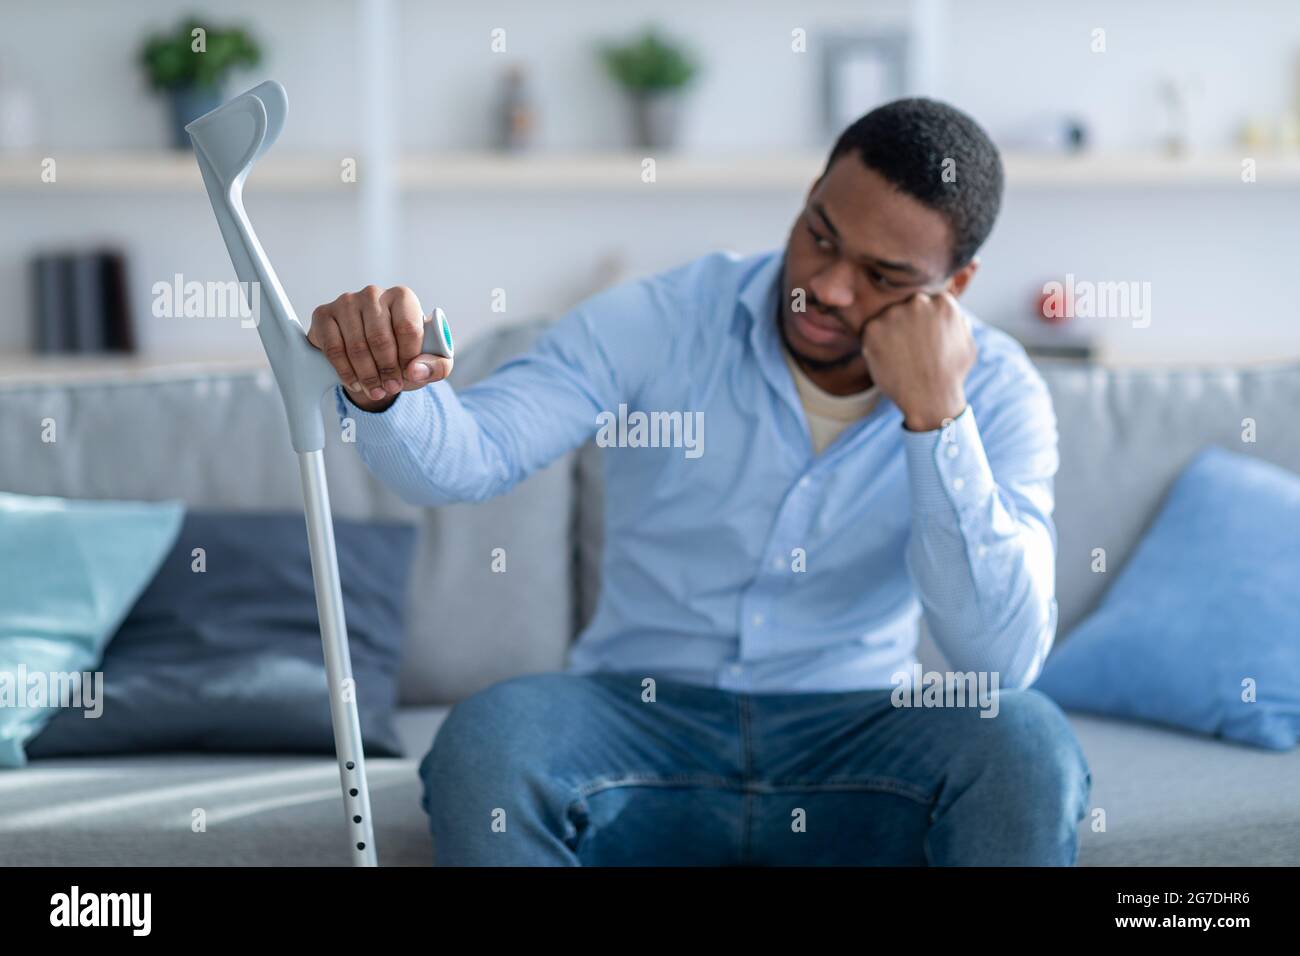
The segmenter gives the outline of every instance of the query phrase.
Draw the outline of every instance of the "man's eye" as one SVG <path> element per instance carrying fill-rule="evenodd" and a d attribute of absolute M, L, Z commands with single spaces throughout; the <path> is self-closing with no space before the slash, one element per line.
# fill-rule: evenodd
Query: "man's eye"
<path fill-rule="evenodd" d="M 809 227 L 808 231 L 818 249 L 824 252 L 828 252 L 833 251 L 834 246 L 831 240 L 818 234 L 815 230 Z"/>
<path fill-rule="evenodd" d="M 872 283 L 883 289 L 893 289 L 898 287 L 898 284 L 891 281 L 876 270 L 867 269 L 868 276 Z"/>

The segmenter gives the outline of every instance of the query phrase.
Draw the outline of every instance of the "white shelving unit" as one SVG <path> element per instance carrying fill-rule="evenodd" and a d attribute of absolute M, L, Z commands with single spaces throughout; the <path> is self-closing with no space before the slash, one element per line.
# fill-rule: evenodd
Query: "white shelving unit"
<path fill-rule="evenodd" d="M 402 121 L 428 114 L 435 100 L 412 100 L 394 88 L 403 74 L 393 68 L 393 55 L 414 20 L 429 28 L 406 0 L 344 0 L 329 15 L 334 28 L 340 18 L 356 43 L 357 96 L 344 100 L 360 113 L 339 126 L 341 143 L 317 150 L 305 144 L 335 140 L 300 139 L 302 153 L 277 147 L 259 162 L 249 178 L 250 208 L 262 197 L 284 199 L 283 208 L 267 210 L 268 222 L 295 216 L 319 202 L 323 214 L 347 225 L 330 242 L 348 250 L 350 270 L 378 282 L 410 281 L 391 272 L 404 252 L 394 244 L 410 239 L 408 219 L 464 195 L 471 204 L 448 202 L 451 219 L 461 221 L 483 204 L 514 222 L 536 223 L 555 203 L 522 201 L 555 197 L 562 201 L 595 194 L 624 212 L 663 190 L 689 198 L 672 211 L 717 203 L 731 209 L 758 197 L 773 209 L 799 198 L 825 162 L 825 150 L 794 147 L 782 153 L 664 153 L 657 155 L 654 186 L 642 182 L 643 153 L 556 149 L 514 155 L 464 148 L 443 152 L 401 152 Z M 1081 207 L 1112 196 L 1138 200 L 1151 210 L 1192 203 L 1220 209 L 1236 204 L 1244 157 L 1256 159 L 1256 178 L 1249 191 L 1265 190 L 1270 208 L 1290 209 L 1300 196 L 1300 152 L 1285 154 L 1225 145 L 1221 150 L 1177 159 L 1152 153 L 1092 153 L 1068 156 L 1004 153 L 1009 189 L 1036 216 L 1058 201 Z M 109 151 L 92 147 L 80 151 L 52 147 L 24 155 L 0 154 L 0 222 L 11 226 L 10 255 L 25 254 L 23 221 L 37 221 L 41 237 L 71 235 L 83 201 L 96 213 L 133 206 L 133 196 L 189 204 L 189 215 L 203 217 L 201 229 L 212 230 L 200 176 L 189 151 Z M 912 35 L 910 87 L 942 90 L 954 41 L 948 0 L 917 0 L 904 6 Z M 169 257 L 160 253 L 155 207 L 141 202 L 142 210 L 113 218 L 113 232 L 140 242 L 135 258 L 166 277 Z M 64 372 L 63 362 L 0 352 L 0 373 Z M 285 71 L 292 103 L 304 73 L 301 63 Z M 57 184 L 42 182 L 43 160 L 50 155 L 57 161 Z M 358 162 L 358 181 L 346 183 L 341 175 L 347 158 Z M 103 358 L 127 374 L 141 369 L 129 359 Z M 150 354 L 149 360 L 169 366 L 185 358 Z M 285 20 L 276 20 L 281 41 L 289 34 Z M 1138 143 L 1132 139 L 1097 139 L 1101 142 Z M 95 360 L 71 364 L 92 370 Z M 1272 220 L 1272 235 L 1286 232 Z M 533 282 L 549 296 L 552 286 Z"/>

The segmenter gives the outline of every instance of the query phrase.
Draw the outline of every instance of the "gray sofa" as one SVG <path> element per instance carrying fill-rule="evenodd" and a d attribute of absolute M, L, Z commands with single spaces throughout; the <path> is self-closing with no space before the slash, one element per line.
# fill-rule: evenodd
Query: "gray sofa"
<path fill-rule="evenodd" d="M 405 504 L 371 478 L 353 449 L 332 433 L 326 461 L 336 515 L 417 522 L 419 539 L 400 687 L 399 729 L 408 754 L 368 762 L 380 860 L 387 865 L 428 865 L 433 855 L 415 770 L 452 702 L 503 678 L 561 667 L 568 642 L 590 613 L 597 593 L 601 527 L 599 461 L 594 444 L 569 455 L 498 500 L 426 511 Z M 43 760 L 0 774 L 0 865 L 345 865 L 349 862 L 335 763 L 327 757 L 180 755 Z M 117 374 L 78 381 L 0 382 L 0 490 L 96 498 L 181 498 L 195 506 L 258 510 L 300 509 L 297 471 L 269 373 L 252 369 Z M 1063 453 L 1057 489 L 1059 640 L 1087 613 L 1129 554 L 1178 470 L 1207 442 L 1242 450 L 1300 472 L 1300 363 L 1246 369 L 1126 370 L 1044 362 L 1041 366 L 1055 398 Z M 1080 826 L 1083 865 L 1300 864 L 1300 751 L 1276 754 L 1151 726 L 1072 713 L 1070 717 L 1093 769 L 1093 806 L 1106 809 L 1106 832 Z M 534 320 L 490 335 L 459 355 L 455 381 L 468 384 L 529 344 L 542 323 Z M 490 553 L 500 546 L 510 555 L 507 574 L 491 574 Z M 1107 548 L 1110 575 L 1090 572 L 1091 550 Z M 58 442 L 40 443 L 40 421 L 49 416 L 58 421 Z M 943 666 L 932 644 L 921 635 L 922 663 Z M 1241 421 L 1256 420 L 1258 443 L 1241 443 Z M 207 811 L 207 831 L 191 833 L 191 810 Z"/>

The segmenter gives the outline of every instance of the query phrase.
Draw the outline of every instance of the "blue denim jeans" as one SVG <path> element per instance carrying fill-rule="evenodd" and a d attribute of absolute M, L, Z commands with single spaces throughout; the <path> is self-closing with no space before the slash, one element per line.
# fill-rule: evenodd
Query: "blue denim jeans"
<path fill-rule="evenodd" d="M 1077 853 L 1077 826 L 1086 812 L 1092 775 L 1061 709 L 1033 689 L 1001 691 L 996 716 L 983 718 L 975 707 L 904 708 L 891 703 L 891 689 L 826 693 L 748 694 L 658 679 L 653 703 L 644 700 L 640 675 L 555 673 L 511 678 L 454 705 L 420 767 L 437 865 L 1073 865 Z"/>

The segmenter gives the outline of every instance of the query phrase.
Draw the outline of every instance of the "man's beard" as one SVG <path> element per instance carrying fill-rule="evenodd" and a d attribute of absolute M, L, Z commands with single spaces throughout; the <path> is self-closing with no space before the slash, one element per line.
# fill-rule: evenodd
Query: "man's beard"
<path fill-rule="evenodd" d="M 777 319 L 778 330 L 786 349 L 807 368 L 820 371 L 831 370 L 841 368 L 853 362 L 860 353 L 856 351 L 851 351 L 838 358 L 832 359 L 821 359 L 805 355 L 794 347 L 788 335 L 783 306 L 779 305 Z"/>

